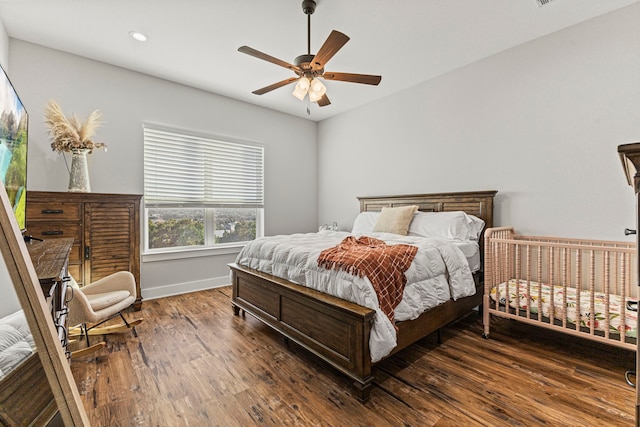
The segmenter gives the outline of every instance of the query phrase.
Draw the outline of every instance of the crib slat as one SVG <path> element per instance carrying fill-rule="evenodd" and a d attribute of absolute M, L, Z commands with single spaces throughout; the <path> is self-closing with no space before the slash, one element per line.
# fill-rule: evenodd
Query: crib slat
<path fill-rule="evenodd" d="M 593 249 L 590 251 L 589 280 L 590 301 L 589 324 L 590 334 L 593 335 L 595 330 L 594 314 L 595 310 L 594 291 L 595 293 L 595 253 Z"/>
<path fill-rule="evenodd" d="M 537 299 L 538 307 L 538 321 L 542 321 L 543 317 L 542 294 L 542 287 L 540 284 L 538 287 L 538 301 Z M 542 262 L 543 258 L 542 251 L 542 247 L 538 245 L 538 280 L 541 284 L 543 282 L 542 277 Z"/>
<path fill-rule="evenodd" d="M 583 250 L 579 248 L 576 252 L 576 290 L 576 315 L 575 328 L 578 332 L 580 329 L 580 321 L 583 315 L 582 310 L 582 304 L 581 300 L 582 292 L 582 256 Z"/>
<path fill-rule="evenodd" d="M 550 296 L 549 300 L 550 304 L 549 311 L 549 319 L 550 324 L 554 324 L 555 314 L 555 294 L 554 277 L 555 275 L 554 270 L 555 266 L 554 247 L 549 247 L 549 277 L 547 282 L 550 287 Z"/>
<path fill-rule="evenodd" d="M 531 245 L 527 244 L 526 247 L 526 296 L 527 300 L 526 309 L 526 317 L 529 318 L 531 311 L 531 252 Z"/>
<path fill-rule="evenodd" d="M 605 330 L 605 337 L 609 339 L 610 329 L 610 269 L 610 255 L 609 251 L 605 251 L 603 255 L 604 259 L 604 267 L 603 276 L 605 304 L 605 312 L 604 316 Z"/>
<path fill-rule="evenodd" d="M 621 324 L 619 328 L 620 336 L 620 341 L 625 343 L 626 339 L 626 335 L 627 331 L 626 326 L 626 316 L 627 288 L 627 266 L 626 262 L 627 258 L 627 254 L 619 254 L 620 261 L 620 265 L 621 303 Z"/>
<path fill-rule="evenodd" d="M 521 272 L 520 246 L 519 244 L 515 246 L 516 272 L 516 277 L 522 277 Z M 517 314 L 519 314 L 520 307 L 519 288 L 518 282 L 515 287 L 515 303 L 516 305 L 515 309 Z M 511 294 L 510 293 L 507 288 L 507 294 Z"/>
<path fill-rule="evenodd" d="M 562 322 L 563 329 L 567 327 L 567 298 L 567 286 L 568 280 L 567 276 L 568 272 L 567 248 L 563 248 L 562 251 L 561 267 L 562 271 Z"/>

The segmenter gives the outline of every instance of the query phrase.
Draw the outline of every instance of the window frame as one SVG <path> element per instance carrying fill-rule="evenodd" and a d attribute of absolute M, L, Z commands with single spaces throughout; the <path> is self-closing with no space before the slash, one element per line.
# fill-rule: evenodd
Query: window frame
<path fill-rule="evenodd" d="M 209 141 L 214 144 L 213 152 L 217 143 L 229 146 L 247 147 L 251 150 L 261 152 L 259 173 L 253 178 L 261 180 L 259 199 L 254 205 L 243 203 L 235 204 L 226 202 L 220 202 L 216 204 L 215 200 L 208 199 L 200 204 L 182 203 L 174 199 L 170 202 L 158 202 L 146 203 L 147 193 L 143 199 L 143 249 L 142 258 L 143 262 L 217 255 L 237 254 L 247 242 L 215 243 L 215 222 L 214 209 L 219 208 L 235 208 L 233 207 L 256 209 L 256 238 L 264 236 L 264 145 L 261 143 L 223 136 L 192 131 L 150 123 L 144 123 L 143 148 L 144 152 L 143 161 L 144 170 L 143 177 L 145 191 L 147 187 L 147 130 L 163 132 L 190 139 L 202 139 L 201 144 L 206 145 Z M 204 221 L 205 244 L 196 246 L 186 246 L 149 249 L 149 209 L 173 209 L 182 207 L 187 208 L 201 208 L 205 210 Z M 203 176 L 208 176 L 206 171 Z"/>
<path fill-rule="evenodd" d="M 191 258 L 222 255 L 237 255 L 247 242 L 235 242 L 216 244 L 212 246 L 187 246 L 168 248 L 148 249 L 148 208 L 144 208 L 143 221 L 144 247 L 142 257 L 142 262 L 149 262 Z M 264 209 L 257 209 L 256 222 L 256 238 L 264 237 Z"/>

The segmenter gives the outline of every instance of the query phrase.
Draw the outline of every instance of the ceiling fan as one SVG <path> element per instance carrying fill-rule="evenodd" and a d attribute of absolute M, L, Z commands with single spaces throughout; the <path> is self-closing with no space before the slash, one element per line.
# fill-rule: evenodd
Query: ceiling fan
<path fill-rule="evenodd" d="M 316 54 L 312 56 L 310 45 L 311 17 L 316 7 L 316 0 L 302 0 L 302 11 L 307 15 L 308 25 L 307 53 L 296 57 L 293 64 L 289 63 L 256 50 L 247 46 L 241 46 L 238 51 L 275 64 L 291 70 L 297 75 L 251 92 L 259 96 L 297 81 L 293 94 L 302 101 L 308 93 L 310 102 L 317 102 L 319 106 L 326 106 L 331 103 L 326 94 L 326 88 L 319 78 L 323 79 L 373 85 L 379 85 L 382 76 L 377 75 L 359 74 L 325 71 L 324 66 L 348 41 L 349 37 L 339 31 L 333 30 Z"/>

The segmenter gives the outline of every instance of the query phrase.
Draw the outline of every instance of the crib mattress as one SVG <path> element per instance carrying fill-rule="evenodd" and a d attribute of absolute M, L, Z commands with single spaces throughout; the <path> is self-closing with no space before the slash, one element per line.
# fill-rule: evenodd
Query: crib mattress
<path fill-rule="evenodd" d="M 553 295 L 554 319 L 561 320 L 566 317 L 568 322 L 575 325 L 576 321 L 580 322 L 580 326 L 590 328 L 593 322 L 595 330 L 604 331 L 606 327 L 605 321 L 606 311 L 606 293 L 594 292 L 594 316 L 590 314 L 591 298 L 591 292 L 583 290 L 580 293 L 580 320 L 577 319 L 577 292 L 575 288 L 566 287 L 566 307 L 562 306 L 565 291 L 562 286 L 553 286 Z M 531 314 L 538 314 L 538 298 L 540 294 L 542 312 L 543 316 L 550 318 L 551 296 L 551 285 L 530 281 L 530 295 L 527 294 L 527 281 L 520 279 L 512 279 L 491 289 L 490 296 L 493 301 L 497 301 L 504 306 L 507 301 L 506 295 L 508 291 L 510 307 L 516 309 L 519 299 L 519 309 L 526 310 L 529 305 Z M 621 333 L 628 337 L 637 338 L 637 311 L 627 309 L 627 303 L 636 305 L 636 300 L 627 297 L 623 306 L 621 295 L 609 294 L 609 332 Z M 623 324 L 623 311 L 624 313 L 624 327 Z"/>

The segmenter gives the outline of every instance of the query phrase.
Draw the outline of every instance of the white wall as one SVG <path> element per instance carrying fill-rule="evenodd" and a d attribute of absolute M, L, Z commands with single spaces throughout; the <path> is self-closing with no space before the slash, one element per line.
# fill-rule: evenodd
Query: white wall
<path fill-rule="evenodd" d="M 626 183 L 617 153 L 618 144 L 640 141 L 640 25 L 640 3 L 622 9 L 506 51 L 361 108 L 321 122 L 318 131 L 319 223 L 338 221 L 342 229 L 349 229 L 358 211 L 356 196 L 480 190 L 498 190 L 495 225 L 512 225 L 523 233 L 626 240 L 622 229 L 635 226 L 634 192 Z"/>
<path fill-rule="evenodd" d="M 9 38 L 3 23 L 0 18 L 0 63 L 7 72 L 8 70 L 9 42 Z"/>
<path fill-rule="evenodd" d="M 147 121 L 216 135 L 261 142 L 265 145 L 265 234 L 274 234 L 310 231 L 317 228 L 316 123 L 117 67 L 11 38 L 10 43 L 11 79 L 30 115 L 28 163 L 28 190 L 67 191 L 68 175 L 64 162 L 58 153 L 52 152 L 43 119 L 43 110 L 50 98 L 56 100 L 66 113 L 75 113 L 83 119 L 96 108 L 102 112 L 105 123 L 98 132 L 96 140 L 108 143 L 108 152 L 96 151 L 89 158 L 91 185 L 93 192 L 143 194 L 143 156 L 142 123 Z M 236 258 L 231 254 L 169 261 L 143 262 L 141 268 L 141 285 L 144 297 L 152 297 L 229 283 L 227 264 Z"/>

